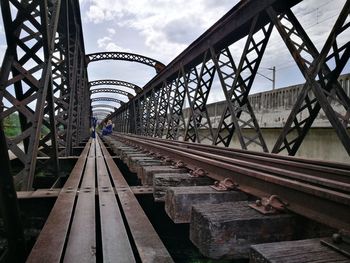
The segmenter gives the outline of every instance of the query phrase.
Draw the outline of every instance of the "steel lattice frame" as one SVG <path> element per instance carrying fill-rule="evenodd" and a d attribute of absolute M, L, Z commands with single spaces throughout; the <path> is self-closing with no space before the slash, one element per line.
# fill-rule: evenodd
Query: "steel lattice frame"
<path fill-rule="evenodd" d="M 60 5 L 60 1 L 55 2 L 50 11 L 47 2 L 41 3 L 37 2 L 29 4 L 12 1 L 11 4 L 17 8 L 17 13 L 14 19 L 11 18 L 10 2 L 2 0 L 1 4 L 6 35 L 8 45 L 2 67 L 0 79 L 1 90 L 0 91 L 0 97 L 2 104 L 8 103 L 7 109 L 1 112 L 1 122 L 6 117 L 15 112 L 19 114 L 22 133 L 12 138 L 6 138 L 8 147 L 19 159 L 23 164 L 23 168 L 15 177 L 16 181 L 21 184 L 23 189 L 31 189 L 32 182 L 34 177 L 36 165 L 36 157 L 39 151 L 39 145 L 46 142 L 40 140 L 40 129 L 43 124 L 50 130 L 51 137 L 56 138 L 54 123 L 49 123 L 54 118 L 49 116 L 54 114 L 52 106 L 52 96 L 50 99 L 50 106 L 46 102 L 46 98 L 53 94 L 47 90 L 52 90 L 51 83 L 51 61 L 53 52 L 54 40 L 57 29 L 58 17 Z M 53 159 L 57 158 L 57 148 L 55 144 Z M 45 112 L 47 117 L 47 122 L 43 122 Z M 23 149 L 19 148 L 19 143 L 23 143 Z M 28 107 L 31 102 L 36 105 Z M 51 110 L 46 108 L 51 106 Z M 51 27 L 48 26 L 49 20 Z"/>
<path fill-rule="evenodd" d="M 185 135 L 185 141 L 189 141 L 196 142 L 200 143 L 206 139 L 212 143 L 213 141 L 212 125 L 206 108 L 206 104 L 213 81 L 215 72 L 215 66 L 210 66 L 210 62 L 212 62 L 208 60 L 208 52 L 205 52 L 203 58 L 202 64 L 198 70 L 194 67 L 185 73 L 185 70 L 183 68 L 182 70 L 185 77 L 185 81 L 187 96 L 189 102 L 190 108 L 190 115 L 186 126 Z M 200 129 L 206 129 L 209 131 L 208 136 L 203 135 L 205 134 L 200 133 Z"/>
<path fill-rule="evenodd" d="M 137 93 L 139 93 L 143 90 L 140 87 L 135 84 L 128 82 L 120 80 L 104 79 L 100 80 L 89 81 L 89 87 L 91 87 L 100 85 L 104 85 L 121 86 L 126 87 L 132 89 Z"/>
<path fill-rule="evenodd" d="M 186 90 L 185 81 L 183 77 L 183 72 L 181 68 L 177 73 L 178 75 L 176 79 L 175 84 L 176 85 L 172 85 L 172 89 L 170 90 L 169 97 L 169 109 L 168 124 L 166 138 L 168 139 L 172 139 L 176 140 L 182 135 L 181 132 L 184 133 L 185 125 L 183 114 L 183 107 L 185 98 Z"/>
<path fill-rule="evenodd" d="M 116 107 L 113 106 L 108 104 L 92 104 L 91 106 L 93 111 L 95 108 L 108 108 L 112 110 L 112 112 L 116 110 Z"/>
<path fill-rule="evenodd" d="M 12 137 L 5 136 L 3 128 L 0 130 L 1 144 L 1 158 L 6 171 L 2 182 L 6 182 L 6 192 L 10 192 L 13 187 L 12 183 L 13 178 L 18 188 L 25 190 L 31 190 L 39 164 L 36 159 L 38 155 L 47 157 L 45 164 L 52 169 L 54 175 L 58 176 L 59 168 L 58 157 L 61 153 L 59 146 L 66 152 L 70 152 L 72 145 L 82 139 L 88 132 L 87 128 L 89 116 L 80 115 L 80 111 L 89 112 L 89 96 L 87 86 L 84 49 L 82 40 L 80 15 L 77 1 L 55 0 L 28 1 L 6 0 L 1 1 L 1 7 L 7 43 L 7 47 L 0 74 L 0 122 L 3 123 L 4 119 L 11 115 L 19 118 L 20 126 L 20 133 Z M 17 262 L 23 261 L 23 233 L 16 214 L 11 214 L 18 206 L 6 197 L 1 197 L 8 202 L 0 205 L 4 209 L 9 205 L 13 206 L 4 215 L 4 220 L 11 223 L 4 227 L 10 232 L 7 257 L 12 261 Z M 16 174 L 10 171 L 10 164 L 8 150 L 21 162 L 22 168 Z M 76 92 L 82 99 L 77 107 L 73 109 L 70 105 L 78 105 L 77 101 L 72 101 Z M 69 144 L 65 135 L 70 128 Z M 13 224 L 16 224 L 16 232 L 11 231 Z M 71 124 L 74 120 L 77 126 Z M 68 117 L 75 116 L 75 120 Z M 1 196 L 5 191 L 1 190 Z M 11 218 L 7 221 L 9 214 Z M 73 67 L 76 72 L 72 72 Z"/>
<path fill-rule="evenodd" d="M 162 84 L 161 92 L 158 110 L 157 109 L 155 128 L 155 137 L 162 138 L 166 129 L 167 126 L 169 106 L 169 98 L 172 84 L 171 82 L 169 83 L 164 81 Z"/>
<path fill-rule="evenodd" d="M 130 93 L 119 89 L 113 88 L 100 88 L 96 89 L 92 89 L 90 90 L 91 94 L 102 93 L 113 93 L 120 94 L 126 96 L 130 99 L 131 99 L 135 96 Z"/>
<path fill-rule="evenodd" d="M 349 13 L 349 0 L 345 4 L 322 50 L 318 51 L 291 10 L 294 5 L 299 4 L 299 0 L 285 2 L 278 0 L 262 2 L 250 0 L 236 6 L 182 53 L 143 88 L 143 92 L 139 94 L 127 104 L 121 106 L 112 116 L 122 115 L 132 104 L 136 114 L 130 116 L 136 128 L 130 132 L 147 136 L 164 137 L 171 139 L 181 139 L 195 142 L 210 141 L 215 145 L 231 146 L 233 136 L 236 135 L 242 149 L 259 148 L 263 151 L 268 152 L 266 144 L 252 108 L 248 100 L 248 96 L 267 45 L 273 28 L 275 27 L 285 43 L 306 81 L 303 89 L 272 151 L 276 153 L 285 151 L 290 155 L 295 155 L 320 110 L 324 111 L 346 150 L 350 155 L 350 136 L 348 131 L 350 114 L 350 99 L 336 80 L 349 60 L 349 40 L 341 45 L 338 39 L 350 30 L 348 19 Z M 215 75 L 219 79 L 226 98 L 226 105 L 217 128 L 213 126 L 206 109 L 207 100 Z M 231 46 L 246 36 L 244 49 L 237 65 L 231 54 Z M 184 124 L 183 107 L 186 96 L 190 106 L 187 120 Z M 201 128 L 209 131 L 207 138 L 201 137 Z M 342 111 L 336 111 L 333 101 L 343 106 Z"/>
<path fill-rule="evenodd" d="M 350 2 L 347 1 L 336 22 L 320 54 L 290 9 L 282 16 L 278 16 L 271 6 L 268 10 L 269 16 L 275 25 L 295 60 L 306 81 L 297 101 L 292 110 L 282 132 L 272 151 L 276 153 L 286 150 L 290 155 L 294 155 L 297 151 L 320 110 L 322 108 L 339 137 L 349 155 L 350 155 L 350 135 L 347 129 L 350 118 L 350 100 L 340 85 L 337 80 L 349 59 L 350 55 L 350 45 L 349 41 L 341 46 L 337 43 L 338 36 L 345 33 L 344 31 L 349 30 L 350 22 L 346 20 L 349 15 L 350 9 Z M 332 105 L 332 101 L 336 101 L 343 106 L 343 112 L 336 112 Z M 334 61 L 335 67 L 331 70 L 327 64 Z M 316 98 L 310 98 L 308 94 L 311 90 Z M 294 130 L 297 135 L 291 135 Z M 318 75 L 319 81 L 314 80 Z M 304 117 L 300 121 L 300 116 Z M 308 58 L 311 57 L 313 61 Z"/>
<path fill-rule="evenodd" d="M 86 62 L 88 63 L 103 60 L 122 60 L 141 63 L 152 67 L 155 68 L 156 72 L 159 73 L 165 66 L 164 64 L 154 59 L 150 58 L 140 55 L 131 53 L 123 52 L 100 52 L 98 53 L 87 54 L 86 57 Z"/>
<path fill-rule="evenodd" d="M 114 102 L 119 103 L 121 105 L 125 103 L 126 102 L 124 102 L 121 100 L 115 98 L 105 97 L 96 97 L 98 98 L 93 98 L 92 97 L 91 102 L 97 102 L 101 101 Z"/>
<path fill-rule="evenodd" d="M 101 112 L 109 114 L 113 112 L 114 111 L 103 109 L 93 108 L 95 109 L 92 109 L 93 114 L 96 113 L 103 113 Z"/>
<path fill-rule="evenodd" d="M 16 183 L 21 185 L 21 189 L 31 189 L 38 164 L 35 159 L 38 155 L 48 157 L 55 174 L 58 175 L 59 164 L 58 155 L 69 155 L 73 149 L 84 137 L 88 136 L 89 116 L 81 115 L 80 112 L 89 112 L 89 96 L 87 86 L 87 76 L 85 64 L 84 46 L 82 40 L 80 15 L 78 11 L 76 1 L 45 1 L 21 2 L 12 0 L 1 2 L 4 24 L 8 46 L 4 59 L 0 79 L 0 99 L 2 104 L 6 106 L 6 110 L 1 110 L 0 118 L 2 122 L 10 114 L 18 114 L 21 127 L 21 133 L 14 137 L 6 137 L 7 147 L 23 165 L 23 169 L 14 177 Z M 12 19 L 11 14 L 14 10 L 18 11 Z M 46 129 L 46 134 L 42 134 L 42 129 Z M 77 97 L 83 98 L 77 103 Z"/>

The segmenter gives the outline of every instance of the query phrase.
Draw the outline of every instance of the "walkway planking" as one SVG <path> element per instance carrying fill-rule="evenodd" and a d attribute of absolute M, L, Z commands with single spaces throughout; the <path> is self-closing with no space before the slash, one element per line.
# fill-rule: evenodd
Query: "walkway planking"
<path fill-rule="evenodd" d="M 83 173 L 85 164 L 87 160 L 87 155 L 90 149 L 91 139 L 86 145 L 64 186 L 61 191 L 51 212 L 29 256 L 27 260 L 28 263 L 53 262 L 51 263 L 60 262 L 61 258 L 73 210 L 77 189 Z"/>
<path fill-rule="evenodd" d="M 26 262 L 117 262 L 136 262 L 136 257 L 140 258 L 142 262 L 174 262 L 146 216 L 134 195 L 134 190 L 128 186 L 110 154 L 99 138 L 87 143 L 75 166 L 61 191 L 54 189 L 52 196 L 57 196 L 56 202 Z M 22 192 L 22 198 L 28 198 L 32 196 L 45 197 L 50 191 L 46 189 L 40 193 L 36 191 Z M 136 245 L 137 251 L 132 249 L 133 241 Z M 127 228 L 129 228 L 132 236 L 128 237 Z M 125 214 L 125 223 L 122 214 Z"/>

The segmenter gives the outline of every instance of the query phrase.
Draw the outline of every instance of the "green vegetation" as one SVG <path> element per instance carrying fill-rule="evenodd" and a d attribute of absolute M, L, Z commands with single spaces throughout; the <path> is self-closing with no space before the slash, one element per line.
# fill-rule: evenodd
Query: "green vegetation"
<path fill-rule="evenodd" d="M 11 138 L 12 137 L 18 136 L 21 132 L 19 117 L 18 113 L 12 113 L 11 115 L 7 116 L 4 120 L 3 124 L 4 130 L 6 136 Z M 49 133 L 49 129 L 45 126 L 43 124 L 41 131 L 41 135 L 42 137 L 48 134 Z"/>
<path fill-rule="evenodd" d="M 19 117 L 17 113 L 13 113 L 5 118 L 3 124 L 5 135 L 8 137 L 14 137 L 20 134 L 21 133 Z"/>

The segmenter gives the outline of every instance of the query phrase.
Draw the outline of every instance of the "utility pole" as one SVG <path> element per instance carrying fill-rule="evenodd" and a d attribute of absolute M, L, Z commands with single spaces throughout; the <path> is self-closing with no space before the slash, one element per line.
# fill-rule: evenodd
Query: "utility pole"
<path fill-rule="evenodd" d="M 276 78 L 275 80 L 276 74 L 276 67 L 274 66 L 271 68 L 264 68 L 268 70 L 272 70 L 272 79 L 258 72 L 256 73 L 259 75 L 271 81 L 272 83 L 272 90 L 275 90 L 275 86 Z"/>
<path fill-rule="evenodd" d="M 270 71 L 271 69 L 273 73 L 272 82 L 272 89 L 275 90 L 275 76 L 276 70 L 275 66 L 273 66 L 272 69 L 270 67 Z"/>

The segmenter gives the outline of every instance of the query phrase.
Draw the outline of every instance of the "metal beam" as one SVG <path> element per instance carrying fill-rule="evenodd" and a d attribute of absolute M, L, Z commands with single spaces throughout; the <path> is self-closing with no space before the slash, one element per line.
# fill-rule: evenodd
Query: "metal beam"
<path fill-rule="evenodd" d="M 264 153 L 267 158 L 262 164 L 249 161 L 245 158 L 237 158 L 226 156 L 219 147 L 212 148 L 207 145 L 202 145 L 200 150 L 196 149 L 196 144 L 186 146 L 172 143 L 166 140 L 137 136 L 130 136 L 118 134 L 114 137 L 123 142 L 163 156 L 167 156 L 174 164 L 178 161 L 182 161 L 187 169 L 194 171 L 199 168 L 203 169 L 205 175 L 219 181 L 229 178 L 236 184 L 238 189 L 257 197 L 264 198 L 274 195 L 276 195 L 287 204 L 286 209 L 311 219 L 338 229 L 343 229 L 350 232 L 350 211 L 349 207 L 350 199 L 348 185 L 338 181 L 334 177 L 339 177 L 340 171 L 342 180 L 349 181 L 348 174 L 349 169 L 348 165 L 343 165 L 347 167 L 342 169 L 343 164 L 329 163 L 336 169 L 322 167 L 321 164 L 318 169 L 327 169 L 331 172 L 325 172 L 326 180 L 318 175 L 310 176 L 318 165 L 312 161 L 308 164 L 307 160 L 304 161 L 304 168 L 300 169 L 300 163 L 295 164 L 293 169 L 276 168 L 269 164 L 275 160 L 275 155 Z M 296 161 L 289 157 L 289 165 Z M 245 151 L 246 155 L 250 155 L 250 153 Z"/>
<path fill-rule="evenodd" d="M 91 102 L 106 101 L 115 102 L 121 104 L 119 105 L 124 105 L 122 104 L 126 103 L 121 100 L 115 98 L 105 97 L 95 97 L 97 98 L 93 98 L 92 97 Z"/>
<path fill-rule="evenodd" d="M 98 88 L 96 89 L 90 89 L 91 94 L 102 93 L 114 93 L 123 95 L 128 97 L 128 99 L 131 99 L 135 96 L 130 93 L 119 89 L 113 88 Z"/>
<path fill-rule="evenodd" d="M 88 64 L 91 62 L 99 61 L 104 60 L 121 60 L 140 63 L 153 67 L 156 71 L 158 73 L 165 68 L 164 64 L 154 59 L 150 58 L 140 55 L 132 53 L 122 52 L 98 52 L 100 53 L 96 53 L 88 54 L 86 56 L 86 64 Z"/>
<path fill-rule="evenodd" d="M 121 86 L 126 87 L 132 89 L 137 93 L 140 93 L 142 90 L 138 85 L 128 82 L 120 80 L 107 79 L 103 79 L 99 80 L 89 81 L 89 87 L 91 87 L 101 85 L 106 85 Z"/>
<path fill-rule="evenodd" d="M 204 53 L 208 50 L 208 43 L 215 48 L 216 51 L 224 48 L 248 35 L 252 19 L 260 13 L 262 13 L 258 22 L 257 28 L 261 28 L 270 22 L 269 18 L 264 11 L 268 6 L 274 6 L 277 11 L 281 13 L 300 2 L 302 0 L 292 0 L 288 1 L 274 0 L 259 1 L 253 0 L 248 1 L 241 1 L 203 34 L 171 62 L 165 68 L 143 87 L 143 94 L 148 92 L 154 88 L 158 89 L 162 87 L 162 84 L 166 79 L 169 83 L 177 78 L 178 71 L 182 65 L 185 69 L 199 64 L 200 63 Z"/>
<path fill-rule="evenodd" d="M 56 135 L 52 93 L 52 64 L 55 40 L 60 12 L 61 1 L 35 1 L 29 4 L 23 1 L 11 1 L 13 5 L 10 8 L 10 1 L 0 1 L 7 43 L 8 45 L 0 74 L 0 100 L 3 105 L 5 100 L 8 104 L 6 110 L 1 109 L 0 116 L 0 121 L 14 113 L 18 116 L 21 126 L 21 133 L 12 138 L 6 137 L 7 144 L 0 146 L 10 150 L 23 165 L 23 169 L 15 176 L 16 181 L 20 184 L 22 189 L 31 190 L 36 170 L 36 158 L 39 153 L 51 157 L 51 161 L 55 163 L 58 169 L 57 156 L 57 146 L 54 141 L 50 146 L 48 141 L 55 140 Z M 41 133 L 43 127 L 47 128 L 49 135 L 42 138 Z M 32 108 L 28 107 L 30 102 L 35 102 Z M 17 12 L 16 17 L 12 16 L 12 12 Z M 18 145 L 23 144 L 23 149 Z M 25 52 L 17 52 L 21 49 Z M 50 152 L 44 152 L 47 148 Z"/>
<path fill-rule="evenodd" d="M 111 111 L 104 110 L 98 109 L 97 110 L 93 110 L 93 115 L 101 113 L 109 115 L 110 113 L 111 115 Z"/>
<path fill-rule="evenodd" d="M 117 108 L 111 105 L 107 104 L 91 104 L 92 109 L 97 108 L 108 108 L 113 110 L 114 112 Z"/>

